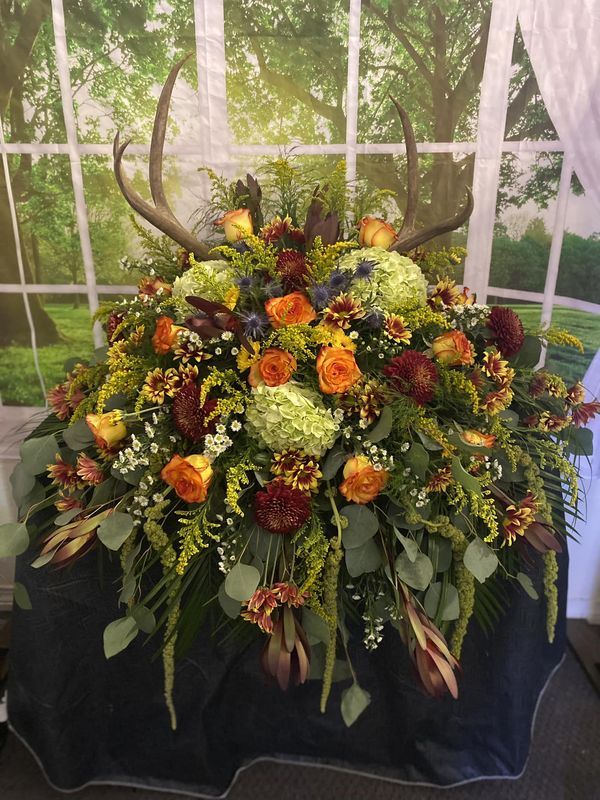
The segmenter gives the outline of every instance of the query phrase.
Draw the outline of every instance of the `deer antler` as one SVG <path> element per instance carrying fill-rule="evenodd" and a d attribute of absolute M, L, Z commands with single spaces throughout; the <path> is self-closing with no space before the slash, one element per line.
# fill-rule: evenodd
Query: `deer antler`
<path fill-rule="evenodd" d="M 173 89 L 178 73 L 191 54 L 189 54 L 172 68 L 161 92 L 156 111 L 150 148 L 149 165 L 149 184 L 154 205 L 143 199 L 133 186 L 123 169 L 122 158 L 130 140 L 120 143 L 119 132 L 115 136 L 113 148 L 114 168 L 116 179 L 123 195 L 131 207 L 145 219 L 165 234 L 201 260 L 209 260 L 209 248 L 198 240 L 177 220 L 168 203 L 164 191 L 162 173 L 164 143 L 170 102 Z"/>
<path fill-rule="evenodd" d="M 414 131 L 407 113 L 394 97 L 389 96 L 395 106 L 401 121 L 405 138 L 407 162 L 407 176 L 408 180 L 406 209 L 402 226 L 397 239 L 390 249 L 406 252 L 440 235 L 457 229 L 469 218 L 473 210 L 473 198 L 470 188 L 466 188 L 467 198 L 464 206 L 455 216 L 447 218 L 429 227 L 418 230 L 415 229 L 415 224 L 419 193 L 418 176 L 418 156 Z"/>

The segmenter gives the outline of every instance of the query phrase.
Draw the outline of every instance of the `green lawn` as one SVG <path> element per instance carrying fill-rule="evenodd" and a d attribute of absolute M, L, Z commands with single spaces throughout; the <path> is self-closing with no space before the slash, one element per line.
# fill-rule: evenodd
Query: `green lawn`
<path fill-rule="evenodd" d="M 44 307 L 55 322 L 63 340 L 60 344 L 38 347 L 40 366 L 47 389 L 64 379 L 64 363 L 73 358 L 88 359 L 93 351 L 91 320 L 87 305 L 81 305 L 78 309 L 69 303 L 49 303 Z M 4 405 L 42 405 L 44 400 L 34 364 L 31 348 L 20 346 L 12 346 L 0 349 L 0 396 Z"/>
<path fill-rule="evenodd" d="M 558 373 L 569 383 L 582 379 L 591 361 L 600 347 L 600 316 L 591 313 L 558 306 L 553 309 L 552 323 L 557 326 L 568 330 L 581 339 L 585 348 L 584 354 L 570 348 L 550 346 L 546 363 L 547 368 Z M 541 305 L 530 304 L 510 305 L 521 317 L 526 328 L 533 328 L 540 323 Z"/>
<path fill-rule="evenodd" d="M 91 324 L 87 306 L 75 308 L 70 304 L 46 304 L 46 309 L 55 321 L 64 339 L 63 343 L 39 348 L 39 359 L 47 388 L 51 387 L 63 379 L 65 362 L 73 358 L 87 359 L 93 350 Z M 557 348 L 550 349 L 547 365 L 571 382 L 583 377 L 587 367 L 600 346 L 600 321 L 597 315 L 557 306 L 553 315 L 554 324 L 566 328 L 581 338 L 585 346 L 585 353 L 581 354 L 571 349 Z M 43 400 L 30 348 L 13 346 L 0 350 L 0 395 L 5 405 L 41 405 Z M 533 328 L 539 323 L 541 306 L 533 304 L 512 305 L 522 318 L 526 327 Z"/>

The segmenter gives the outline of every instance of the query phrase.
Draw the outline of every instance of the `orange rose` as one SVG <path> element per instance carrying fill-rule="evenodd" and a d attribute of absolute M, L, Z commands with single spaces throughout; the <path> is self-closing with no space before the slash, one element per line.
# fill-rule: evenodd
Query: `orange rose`
<path fill-rule="evenodd" d="M 343 474 L 345 479 L 339 487 L 339 491 L 348 501 L 359 504 L 365 504 L 374 500 L 385 486 L 390 474 L 385 470 L 376 470 L 365 456 L 356 456 L 349 459 L 344 466 Z"/>
<path fill-rule="evenodd" d="M 271 324 L 274 328 L 278 328 L 288 325 L 308 323 L 316 319 L 316 313 L 305 294 L 298 291 L 280 297 L 272 298 L 265 303 L 265 308 Z"/>
<path fill-rule="evenodd" d="M 473 363 L 473 352 L 471 344 L 465 334 L 459 331 L 454 330 L 443 333 L 435 338 L 432 343 L 432 349 L 434 357 L 444 366 L 451 366 L 468 365 Z"/>
<path fill-rule="evenodd" d="M 462 432 L 459 437 L 465 444 L 476 447 L 482 447 L 491 448 L 496 442 L 496 435 L 486 434 L 476 430 L 470 429 Z"/>
<path fill-rule="evenodd" d="M 393 227 L 381 219 L 368 216 L 364 216 L 359 223 L 359 245 L 369 247 L 380 247 L 387 250 L 397 239 L 397 234 Z"/>
<path fill-rule="evenodd" d="M 213 471 L 209 461 L 204 455 L 191 455 L 184 458 L 175 454 L 160 473 L 162 479 L 175 489 L 176 494 L 187 503 L 197 503 L 204 502 L 212 479 Z"/>
<path fill-rule="evenodd" d="M 215 226 L 223 226 L 225 235 L 228 242 L 236 242 L 253 234 L 253 225 L 251 213 L 248 209 L 242 208 L 226 212 L 223 217 L 214 223 Z"/>
<path fill-rule="evenodd" d="M 275 348 L 269 348 L 264 353 L 261 359 L 251 366 L 248 380 L 251 386 L 255 387 L 264 382 L 267 386 L 272 387 L 279 386 L 288 382 L 297 367 L 297 362 L 294 356 L 286 351 Z"/>
<path fill-rule="evenodd" d="M 342 348 L 325 346 L 321 348 L 316 363 L 320 389 L 325 394 L 342 394 L 352 387 L 361 376 L 361 372 L 357 365 L 352 351 Z"/>
<path fill-rule="evenodd" d="M 121 420 L 117 418 L 114 412 L 99 414 L 88 414 L 86 417 L 86 422 L 94 436 L 95 442 L 100 449 L 107 450 L 112 448 L 120 442 L 127 434 L 127 430 L 125 425 Z"/>
<path fill-rule="evenodd" d="M 162 316 L 157 320 L 155 332 L 152 338 L 152 344 L 156 353 L 161 354 L 165 354 L 169 352 L 177 340 L 178 333 L 185 329 L 181 326 L 175 325 L 173 320 L 167 316 Z"/>

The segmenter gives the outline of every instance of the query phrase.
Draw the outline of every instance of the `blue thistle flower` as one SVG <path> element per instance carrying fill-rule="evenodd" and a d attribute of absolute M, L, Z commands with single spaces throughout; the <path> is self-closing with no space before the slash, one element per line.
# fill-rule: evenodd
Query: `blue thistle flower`
<path fill-rule="evenodd" d="M 252 288 L 253 282 L 253 278 L 250 276 L 246 276 L 239 278 L 236 282 L 238 286 L 241 291 L 247 291 Z"/>
<path fill-rule="evenodd" d="M 376 265 L 375 261 L 365 260 L 361 260 L 358 264 L 355 270 L 354 275 L 354 279 L 363 279 L 370 280 L 373 271 Z"/>
<path fill-rule="evenodd" d="M 281 284 L 277 281 L 271 281 L 265 285 L 265 292 L 268 298 L 281 297 L 283 294 L 283 288 Z"/>
<path fill-rule="evenodd" d="M 240 314 L 240 318 L 246 337 L 253 339 L 257 339 L 262 338 L 268 328 L 269 324 L 267 316 L 261 312 L 249 311 Z"/>
<path fill-rule="evenodd" d="M 365 323 L 372 329 L 380 329 L 383 324 L 384 316 L 382 312 L 378 310 L 371 310 L 364 318 Z"/>
<path fill-rule="evenodd" d="M 325 308 L 328 304 L 331 298 L 333 293 L 330 287 L 325 284 L 315 284 L 312 290 L 312 298 L 314 307 L 318 310 Z"/>
<path fill-rule="evenodd" d="M 228 245 L 237 252 L 242 255 L 247 252 L 251 249 L 245 241 L 241 240 Z"/>
<path fill-rule="evenodd" d="M 333 291 L 338 292 L 344 290 L 347 286 L 349 282 L 349 276 L 345 273 L 340 270 L 334 270 L 331 274 L 329 280 L 329 286 Z"/>

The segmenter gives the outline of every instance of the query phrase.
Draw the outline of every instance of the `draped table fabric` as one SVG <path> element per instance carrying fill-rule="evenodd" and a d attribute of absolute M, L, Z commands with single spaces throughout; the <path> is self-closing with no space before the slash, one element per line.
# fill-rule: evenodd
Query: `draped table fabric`
<path fill-rule="evenodd" d="M 178 728 L 172 732 L 163 698 L 162 659 L 151 660 L 156 641 L 145 644 L 140 636 L 125 652 L 108 661 L 103 656 L 102 635 L 105 625 L 119 616 L 115 596 L 116 565 L 105 567 L 101 582 L 93 553 L 66 572 L 34 571 L 23 556 L 17 563 L 17 579 L 28 587 L 34 610 L 15 610 L 8 703 L 10 726 L 36 756 L 53 786 L 70 791 L 91 782 L 135 785 L 213 797 L 224 793 L 239 769 L 261 758 L 336 767 L 401 781 L 446 786 L 483 777 L 517 777 L 525 768 L 536 707 L 547 681 L 562 658 L 565 644 L 566 554 L 559 557 L 559 617 L 554 645 L 546 641 L 545 606 L 540 575 L 533 579 L 543 600 L 533 601 L 519 590 L 512 596 L 510 607 L 488 638 L 472 620 L 464 649 L 459 700 L 427 698 L 416 685 L 406 651 L 395 633 L 388 632 L 378 650 L 368 655 L 359 644 L 350 650 L 362 684 L 372 695 L 372 704 L 352 728 L 346 729 L 339 711 L 339 694 L 348 683 L 335 684 L 326 715 L 319 713 L 320 680 L 284 693 L 267 681 L 258 665 L 259 641 L 238 653 L 233 642 L 202 632 L 187 657 L 178 664 L 175 688 Z"/>

